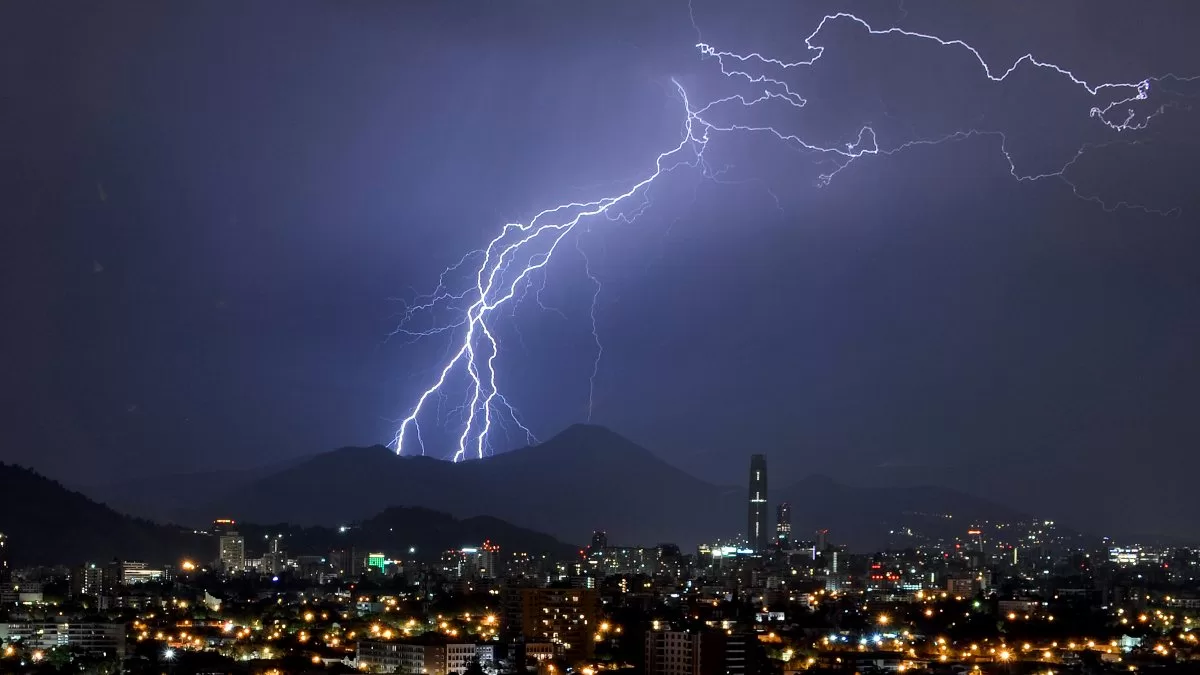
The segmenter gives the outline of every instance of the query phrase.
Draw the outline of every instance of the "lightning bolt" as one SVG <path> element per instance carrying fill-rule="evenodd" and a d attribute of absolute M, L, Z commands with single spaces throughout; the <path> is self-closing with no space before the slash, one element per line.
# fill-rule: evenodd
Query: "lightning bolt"
<path fill-rule="evenodd" d="M 769 103 L 781 103 L 801 110 L 810 103 L 777 74 L 816 66 L 827 48 L 817 41 L 827 25 L 836 22 L 850 23 L 872 36 L 897 36 L 955 50 L 977 62 L 985 79 L 998 84 L 1023 67 L 1049 71 L 1094 99 L 1086 115 L 1119 137 L 1143 129 L 1175 104 L 1167 102 L 1139 116 L 1134 106 L 1149 99 L 1153 90 L 1164 82 L 1186 83 L 1199 79 L 1170 73 L 1133 82 L 1089 82 L 1070 70 L 1025 53 L 1006 68 L 995 68 L 968 42 L 893 27 L 877 29 L 854 14 L 842 12 L 825 16 L 803 42 L 809 58 L 789 62 L 756 52 L 744 54 L 719 50 L 703 41 L 695 45 L 703 59 L 714 61 L 723 77 L 758 88 L 756 95 L 734 94 L 696 105 L 679 81 L 671 80 L 681 103 L 682 127 L 679 139 L 655 156 L 650 170 L 624 190 L 586 201 L 561 203 L 537 213 L 527 223 L 506 223 L 484 248 L 469 252 L 443 272 L 435 289 L 406 306 L 394 334 L 414 340 L 450 332 L 454 338 L 434 377 L 399 424 L 391 445 L 397 453 L 410 452 L 414 446 L 425 454 L 419 421 L 430 415 L 438 422 L 441 402 L 455 382 L 465 381 L 465 401 L 459 409 L 458 434 L 452 457 L 454 461 L 488 455 L 493 426 L 502 427 L 510 419 L 531 443 L 536 438 L 500 390 L 496 366 L 502 348 L 494 327 L 502 308 L 520 303 L 540 276 L 536 297 L 539 306 L 546 281 L 546 269 L 563 242 L 583 223 L 618 220 L 630 223 L 651 206 L 650 187 L 668 174 L 683 168 L 698 169 L 706 179 L 717 181 L 724 170 L 712 170 L 704 153 L 716 135 L 749 134 L 767 135 L 795 149 L 824 159 L 832 168 L 818 175 L 818 185 L 826 185 L 858 159 L 874 156 L 890 156 L 912 148 L 983 137 L 994 138 L 1013 178 L 1021 183 L 1053 179 L 1064 182 L 1076 196 L 1108 210 L 1128 208 L 1166 215 L 1178 212 L 1125 202 L 1111 203 L 1082 191 L 1067 175 L 1083 154 L 1117 143 L 1138 143 L 1122 139 L 1084 145 L 1057 170 L 1040 173 L 1022 173 L 1008 148 L 1008 137 L 1000 130 L 966 128 L 933 138 L 911 139 L 884 146 L 871 126 L 863 126 L 852 141 L 839 144 L 820 143 L 768 126 L 711 121 L 717 111 L 742 111 Z M 584 259 L 584 271 L 594 288 L 589 315 L 596 349 L 588 396 L 589 417 L 594 402 L 595 382 L 603 352 L 596 321 L 597 300 L 602 287 L 576 237 L 575 244 Z M 419 329 L 411 326 L 425 316 L 431 325 Z M 465 273 L 465 283 L 456 289 L 452 279 Z"/>

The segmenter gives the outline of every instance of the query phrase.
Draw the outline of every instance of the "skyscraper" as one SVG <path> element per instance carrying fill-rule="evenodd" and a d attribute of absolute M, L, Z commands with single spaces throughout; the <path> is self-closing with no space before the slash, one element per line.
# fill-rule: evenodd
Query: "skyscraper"
<path fill-rule="evenodd" d="M 765 455 L 755 454 L 751 456 L 749 482 L 749 495 L 747 537 L 750 549 L 756 552 L 765 552 L 769 545 L 767 506 L 767 468 Z"/>
<path fill-rule="evenodd" d="M 605 531 L 599 530 L 595 530 L 593 533 L 589 552 L 593 554 L 603 552 L 604 549 L 608 547 L 607 535 Z"/>
<path fill-rule="evenodd" d="M 789 549 L 791 544 L 791 508 L 789 503 L 785 502 L 777 505 L 776 540 L 776 545 L 782 549 Z"/>
<path fill-rule="evenodd" d="M 486 539 L 481 546 L 477 565 L 476 576 L 479 578 L 494 579 L 498 579 L 498 565 L 500 554 L 500 547 Z"/>
<path fill-rule="evenodd" d="M 282 534 L 274 535 L 263 535 L 267 545 L 267 550 L 262 557 L 262 571 L 267 574 L 274 575 L 280 574 L 287 565 L 287 556 L 282 547 Z"/>
<path fill-rule="evenodd" d="M 9 569 L 7 544 L 8 540 L 6 535 L 2 532 L 0 532 L 0 582 L 6 581 L 9 573 Z"/>
<path fill-rule="evenodd" d="M 519 594 L 519 616 L 521 632 L 527 642 L 552 642 L 562 645 L 567 658 L 572 661 L 589 658 L 593 655 L 595 644 L 594 636 L 598 623 L 599 595 L 597 590 L 581 588 L 521 588 L 514 591 Z"/>
<path fill-rule="evenodd" d="M 213 528 L 218 537 L 218 567 L 226 574 L 241 574 L 245 569 L 245 546 L 243 537 L 236 530 L 236 523 L 231 519 L 219 519 L 214 521 Z"/>

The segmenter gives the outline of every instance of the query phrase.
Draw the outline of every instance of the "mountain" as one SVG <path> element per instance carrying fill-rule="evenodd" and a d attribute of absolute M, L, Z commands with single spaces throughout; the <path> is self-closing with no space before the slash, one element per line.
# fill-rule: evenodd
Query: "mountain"
<path fill-rule="evenodd" d="M 197 523 L 221 516 L 264 522 L 294 522 L 307 525 L 341 525 L 394 506 L 420 506 L 464 517 L 490 515 L 568 541 L 587 542 L 593 528 L 618 528 L 624 540 L 635 541 L 665 537 L 680 523 L 699 525 L 696 534 L 707 531 L 706 520 L 720 510 L 710 509 L 714 487 L 659 460 L 644 449 L 603 427 L 575 425 L 543 444 L 488 458 L 455 464 L 423 456 L 399 457 L 385 447 L 345 448 L 321 455 L 215 499 L 192 517 Z M 646 527 L 626 529 L 633 522 Z"/>
<path fill-rule="evenodd" d="M 543 443 L 487 458 L 455 464 L 426 457 L 398 457 L 385 447 L 345 448 L 320 455 L 215 497 L 191 514 L 191 522 L 209 522 L 213 517 L 332 526 L 351 523 L 394 506 L 419 506 L 465 518 L 485 514 L 568 541 L 585 542 L 593 529 L 605 529 L 614 544 L 647 545 L 670 541 L 689 547 L 746 531 L 747 488 L 713 485 L 675 468 L 633 442 L 601 426 L 575 425 Z M 931 534 L 962 533 L 973 520 L 1022 519 L 1023 514 L 961 492 L 935 487 L 865 488 L 848 486 L 815 476 L 770 492 L 771 502 L 790 501 L 796 533 L 830 528 L 836 541 L 864 548 L 882 545 L 887 528 L 919 519 L 923 525 L 944 530 Z M 919 514 L 952 514 L 954 518 L 929 518 Z"/>
<path fill-rule="evenodd" d="M 120 557 L 157 563 L 174 562 L 185 556 L 194 556 L 210 548 L 211 541 L 184 528 L 162 525 L 121 514 L 28 469 L 22 467 L 0 463 L 0 530 L 9 537 L 9 554 L 16 563 L 25 565 L 81 563 L 87 561 L 101 562 Z"/>
<path fill-rule="evenodd" d="M 74 488 L 123 513 L 132 513 L 161 522 L 182 522 L 188 518 L 187 506 L 205 502 L 214 494 L 226 494 L 242 488 L 259 479 L 279 472 L 309 459 L 304 457 L 282 462 L 244 469 L 230 469 L 128 478 L 111 482 L 87 485 L 75 485 Z"/>
<path fill-rule="evenodd" d="M 123 515 L 28 469 L 0 463 L 0 531 L 8 535 L 13 561 L 20 565 L 73 564 L 122 558 L 160 564 L 189 559 L 206 562 L 215 557 L 216 543 L 210 534 Z M 323 554 L 333 549 L 353 547 L 361 551 L 380 550 L 397 553 L 415 546 L 418 558 L 433 559 L 443 550 L 478 544 L 489 538 L 505 542 L 504 550 L 570 556 L 579 549 L 558 539 L 487 516 L 459 519 L 445 513 L 419 508 L 388 508 L 345 531 L 331 527 L 309 527 L 239 523 L 239 531 L 247 538 L 247 554 L 258 555 L 266 548 L 258 543 L 268 534 L 283 534 L 289 551 L 294 554 Z"/>

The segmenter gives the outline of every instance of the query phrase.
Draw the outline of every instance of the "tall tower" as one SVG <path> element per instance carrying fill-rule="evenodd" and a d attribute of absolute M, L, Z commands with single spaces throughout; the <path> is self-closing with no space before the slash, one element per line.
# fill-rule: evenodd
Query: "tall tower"
<path fill-rule="evenodd" d="M 240 574 L 245 571 L 245 546 L 243 537 L 236 530 L 236 522 L 231 519 L 219 519 L 214 521 L 213 528 L 218 537 L 218 566 L 224 574 Z"/>
<path fill-rule="evenodd" d="M 608 547 L 607 535 L 605 531 L 599 530 L 595 530 L 593 533 L 589 553 L 594 554 L 600 553 Z"/>
<path fill-rule="evenodd" d="M 749 480 L 749 497 L 747 535 L 749 546 L 753 551 L 761 553 L 767 551 L 769 538 L 768 530 L 767 499 L 767 468 L 765 454 L 753 454 L 751 458 Z"/>
<path fill-rule="evenodd" d="M 0 582 L 6 581 L 10 572 L 9 568 L 7 544 L 8 540 L 6 535 L 2 532 L 0 532 Z"/>
<path fill-rule="evenodd" d="M 789 503 L 785 502 L 777 505 L 776 538 L 776 545 L 780 548 L 786 550 L 790 549 L 791 539 L 791 508 Z"/>

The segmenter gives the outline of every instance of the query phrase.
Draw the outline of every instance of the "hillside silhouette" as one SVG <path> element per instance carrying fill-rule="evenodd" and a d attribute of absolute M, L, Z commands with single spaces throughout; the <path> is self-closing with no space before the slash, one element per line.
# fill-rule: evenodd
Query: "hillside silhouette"
<path fill-rule="evenodd" d="M 201 552 L 205 543 L 203 538 L 184 528 L 157 524 L 150 521 L 121 514 L 26 468 L 0 463 L 0 530 L 10 537 L 10 557 L 18 564 L 75 564 L 87 561 L 102 562 L 117 557 L 161 563 L 172 562 Z"/>
<path fill-rule="evenodd" d="M 10 556 L 16 565 L 50 565 L 108 561 L 116 558 L 147 561 L 153 564 L 175 564 L 186 558 L 206 565 L 216 557 L 217 543 L 214 537 L 201 531 L 124 515 L 31 470 L 0 463 L 0 531 L 9 536 Z M 284 534 L 287 550 L 294 554 L 323 554 L 335 549 L 354 547 L 365 554 L 368 549 L 383 551 L 398 557 L 411 546 L 417 549 L 417 559 L 435 560 L 442 551 L 480 544 L 488 538 L 502 546 L 502 552 L 548 553 L 560 557 L 574 555 L 577 546 L 491 517 L 457 518 L 442 512 L 420 508 L 387 508 L 343 531 L 338 527 L 305 527 L 286 524 L 260 525 L 239 521 L 238 529 L 246 538 L 247 557 L 262 555 L 266 548 L 263 538 L 268 534 Z M 313 489 L 304 498 L 322 503 L 328 495 Z"/>
<path fill-rule="evenodd" d="M 423 507 L 465 518 L 487 515 L 570 542 L 587 542 L 593 529 L 606 529 L 613 544 L 649 546 L 668 541 L 689 547 L 744 531 L 747 495 L 744 475 L 731 476 L 727 487 L 703 481 L 661 460 L 649 451 L 605 427 L 575 424 L 544 443 L 481 459 L 454 463 L 423 456 L 399 457 L 383 446 L 349 447 L 321 454 L 214 495 L 198 508 L 176 505 L 190 523 L 201 524 L 219 516 L 243 520 L 331 526 L 362 519 L 396 506 Z M 770 502 L 790 501 L 798 539 L 818 528 L 832 529 L 836 541 L 862 547 L 881 546 L 889 528 L 916 520 L 934 536 L 960 535 L 972 520 L 1010 520 L 1026 518 L 1022 513 L 964 493 L 937 487 L 859 488 L 818 476 L 792 482 L 773 474 Z M 953 514 L 953 520 L 936 514 Z"/>

